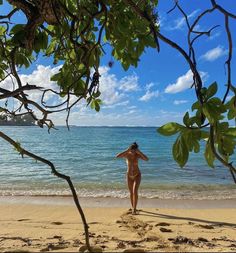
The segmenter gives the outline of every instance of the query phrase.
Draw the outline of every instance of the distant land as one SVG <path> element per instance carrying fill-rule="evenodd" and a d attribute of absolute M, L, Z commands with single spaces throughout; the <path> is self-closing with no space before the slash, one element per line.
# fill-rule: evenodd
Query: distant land
<path fill-rule="evenodd" d="M 0 126 L 33 126 L 35 125 L 35 121 L 32 117 L 32 116 L 27 114 L 18 116 L 8 116 L 4 114 L 0 115 Z"/>

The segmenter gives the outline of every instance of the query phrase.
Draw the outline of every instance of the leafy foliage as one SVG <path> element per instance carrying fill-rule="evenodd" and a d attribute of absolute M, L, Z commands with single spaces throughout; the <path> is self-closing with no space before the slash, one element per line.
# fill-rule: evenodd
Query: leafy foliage
<path fill-rule="evenodd" d="M 215 82 L 207 88 L 204 87 L 201 91 L 204 101 L 202 105 L 197 100 L 192 106 L 192 111 L 193 115 L 191 117 L 187 111 L 183 118 L 183 125 L 174 122 L 168 123 L 157 129 L 160 134 L 167 136 L 173 135 L 178 133 L 178 137 L 173 145 L 172 153 L 175 160 L 182 168 L 188 161 L 189 152 L 193 152 L 198 153 L 200 150 L 200 144 L 202 140 L 206 142 L 204 155 L 207 163 L 210 167 L 214 168 L 214 162 L 216 158 L 213 152 L 215 149 L 226 162 L 228 162 L 230 157 L 234 154 L 236 145 L 236 127 L 230 127 L 227 118 L 231 119 L 228 114 L 232 115 L 232 111 L 235 111 L 235 96 L 228 103 L 224 105 L 218 97 L 214 97 L 217 91 L 217 83 Z M 205 127 L 201 128 L 206 121 L 209 121 L 206 125 L 210 124 L 214 126 L 214 138 L 212 141 L 210 138 L 209 128 Z M 214 148 L 212 150 L 211 142 L 213 141 Z"/>
<path fill-rule="evenodd" d="M 56 82 L 59 87 L 59 91 L 44 90 L 42 94 L 42 103 L 39 107 L 34 102 L 28 101 L 26 96 L 20 97 L 13 97 L 25 105 L 23 107 L 31 114 L 40 127 L 46 124 L 48 127 L 54 125 L 47 116 L 56 111 L 67 111 L 69 119 L 70 110 L 75 104 L 81 100 L 85 100 L 88 106 L 90 104 L 92 109 L 99 111 L 101 103 L 99 87 L 99 69 L 101 57 L 109 51 L 114 59 L 119 60 L 125 71 L 131 66 L 137 66 L 140 57 L 147 47 L 157 47 L 157 40 L 154 34 L 158 31 L 157 16 L 154 10 L 157 4 L 157 0 L 142 1 L 139 5 L 142 15 L 134 11 L 132 5 L 126 4 L 130 1 L 94 1 L 90 0 L 86 1 L 71 0 L 33 1 L 28 1 L 11 0 L 7 1 L 12 5 L 13 10 L 7 15 L 2 17 L 3 22 L 0 23 L 0 79 L 4 80 L 11 70 L 10 74 L 16 81 L 19 87 L 24 86 L 17 73 L 16 69 L 21 67 L 29 68 L 39 55 L 50 58 L 55 65 L 60 64 L 61 66 L 60 70 L 51 77 L 52 81 Z M 47 92 L 52 92 L 64 99 L 63 103 L 51 106 L 44 101 Z M 10 21 L 17 11 L 26 16 L 27 20 L 26 24 L 13 24 Z M 38 118 L 32 109 L 27 105 L 30 104 L 42 113 L 42 118 Z M 71 102 L 73 97 L 77 97 L 76 103 Z M 145 20 L 143 16 L 151 17 Z M 52 108 L 55 110 L 48 110 Z"/>

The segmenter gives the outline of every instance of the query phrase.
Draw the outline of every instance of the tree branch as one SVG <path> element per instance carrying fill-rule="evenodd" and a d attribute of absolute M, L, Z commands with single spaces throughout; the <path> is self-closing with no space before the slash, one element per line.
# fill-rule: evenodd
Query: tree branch
<path fill-rule="evenodd" d="M 229 26 L 229 18 L 226 14 L 225 17 L 225 26 L 227 34 L 228 40 L 228 48 L 229 46 L 228 58 L 225 63 L 227 66 L 227 88 L 224 97 L 222 101 L 222 103 L 225 103 L 227 97 L 230 89 L 232 85 L 231 74 L 231 63 L 233 51 L 233 47 L 232 38 Z"/>
<path fill-rule="evenodd" d="M 31 85 L 27 84 L 27 85 L 21 87 L 13 91 L 9 91 L 5 89 L 0 87 L 0 93 L 3 93 L 3 95 L 0 95 L 0 99 L 3 99 L 11 97 L 15 97 L 20 94 L 24 91 L 29 90 L 38 90 L 43 88 L 41 87 L 39 87 L 35 85 Z"/>
<path fill-rule="evenodd" d="M 221 12 L 225 15 L 229 16 L 230 17 L 236 19 L 236 15 L 229 12 L 224 9 L 224 8 L 217 4 L 215 0 L 211 0 L 212 6 L 219 10 Z"/>
<path fill-rule="evenodd" d="M 85 216 L 78 199 L 76 191 L 70 177 L 57 171 L 53 163 L 50 161 L 34 154 L 24 149 L 16 142 L 8 136 L 4 134 L 4 133 L 0 131 L 0 138 L 4 139 L 6 141 L 11 145 L 17 149 L 22 156 L 22 157 L 25 155 L 36 160 L 41 162 L 47 165 L 51 168 L 51 172 L 56 176 L 66 181 L 67 181 L 68 184 L 70 188 L 73 198 L 75 204 L 80 215 L 84 226 L 85 236 L 86 245 L 87 245 L 89 251 L 91 251 L 89 240 L 89 233 L 88 229 L 89 227 L 86 220 Z"/>
<path fill-rule="evenodd" d="M 217 152 L 215 148 L 214 139 L 215 139 L 214 132 L 214 126 L 212 125 L 210 125 L 210 137 L 209 137 L 211 149 L 214 155 L 217 159 L 219 161 L 226 167 L 229 168 L 231 174 L 236 185 L 236 168 L 232 165 L 232 161 L 231 163 L 226 162 Z"/>
<path fill-rule="evenodd" d="M 10 20 L 11 16 L 15 14 L 14 13 L 18 11 L 19 9 L 20 8 L 16 8 L 14 9 L 9 13 L 6 15 L 0 15 L 0 19 L 5 19 L 6 18 Z"/>

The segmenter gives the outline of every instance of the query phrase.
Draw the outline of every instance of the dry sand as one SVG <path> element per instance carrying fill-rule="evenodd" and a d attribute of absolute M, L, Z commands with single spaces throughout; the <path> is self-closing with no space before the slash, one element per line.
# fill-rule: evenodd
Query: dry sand
<path fill-rule="evenodd" d="M 89 226 L 91 244 L 99 246 L 106 252 L 122 252 L 128 249 L 133 249 L 133 252 L 143 251 L 150 252 L 169 252 L 173 251 L 178 252 L 186 251 L 197 252 L 203 252 L 236 251 L 236 204 L 235 200 L 209 201 L 203 201 L 141 200 L 139 205 L 141 209 L 138 215 L 132 215 L 127 213 L 129 205 L 127 200 L 111 199 L 106 198 L 102 199 L 82 199 L 81 203 L 83 207 Z M 70 198 L 38 198 L 22 197 L 8 198 L 0 197 L 0 251 L 34 252 L 39 251 L 77 252 L 84 243 L 83 226 L 79 215 Z"/>

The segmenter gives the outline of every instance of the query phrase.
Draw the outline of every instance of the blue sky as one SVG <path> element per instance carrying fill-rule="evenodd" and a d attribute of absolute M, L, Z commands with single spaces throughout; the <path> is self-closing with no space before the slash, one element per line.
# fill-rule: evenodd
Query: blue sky
<path fill-rule="evenodd" d="M 108 63 L 111 59 L 110 51 L 107 47 L 107 53 L 102 59 L 100 87 L 101 86 L 103 104 L 99 113 L 93 111 L 82 103 L 75 107 L 70 116 L 70 124 L 79 125 L 155 126 L 159 126 L 170 121 L 182 122 L 182 117 L 186 111 L 190 110 L 192 104 L 195 100 L 195 96 L 194 89 L 190 89 L 192 82 L 192 75 L 187 64 L 181 55 L 174 49 L 164 43 L 160 42 L 161 50 L 159 54 L 156 49 L 147 49 L 141 58 L 137 68 L 131 67 L 126 73 L 118 62 L 115 62 L 112 68 L 108 68 Z M 219 85 L 218 95 L 222 97 L 226 80 L 225 69 L 224 64 L 227 57 L 227 52 L 228 48 L 226 39 L 226 35 L 223 23 L 224 19 L 223 15 L 216 11 L 215 13 L 209 15 L 199 23 L 198 27 L 199 31 L 205 31 L 216 25 L 221 25 L 213 31 L 211 37 L 203 36 L 196 44 L 196 57 L 198 61 L 198 68 L 201 73 L 205 86 L 209 86 L 212 82 L 217 81 Z M 187 35 L 187 29 L 181 14 L 177 9 L 169 14 L 166 12 L 173 7 L 173 0 L 159 0 L 158 10 L 160 22 L 160 29 L 161 33 L 177 42 L 186 49 Z M 20 70 L 21 76 L 25 82 L 47 87 L 51 85 L 56 88 L 55 84 L 50 82 L 50 75 L 57 72 L 59 67 L 52 66 L 50 59 L 40 57 L 34 65 L 28 70 Z M 210 6 L 210 0 L 180 0 L 179 2 L 188 15 L 190 23 L 204 10 Z M 234 13 L 236 13 L 236 4 L 235 0 L 218 0 L 217 2 Z M 57 125 L 65 125 L 65 114 L 61 113 L 53 116 L 54 123 Z M 235 42 L 236 21 L 230 23 L 233 39 Z M 233 82 L 235 79 L 235 69 L 236 63 L 234 59 L 232 63 L 232 68 Z M 34 99 L 39 99 L 39 93 L 31 94 Z M 53 97 L 48 96 L 49 102 L 54 103 Z M 7 12 L 8 7 L 5 4 L 2 8 Z M 18 22 L 23 17 L 19 16 L 15 18 Z M 8 86 L 11 84 L 7 83 L 4 85 Z"/>

